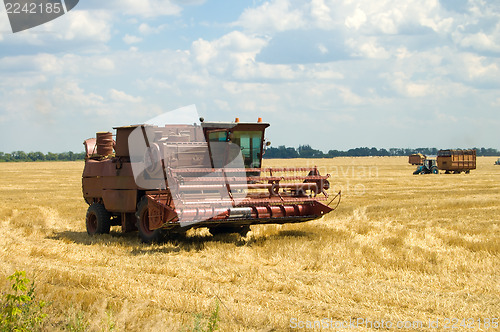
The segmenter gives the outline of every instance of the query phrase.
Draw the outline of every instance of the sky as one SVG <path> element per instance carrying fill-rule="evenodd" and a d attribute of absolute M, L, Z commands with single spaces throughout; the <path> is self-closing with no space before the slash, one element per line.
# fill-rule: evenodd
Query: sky
<path fill-rule="evenodd" d="M 48 152 L 83 151 L 83 140 L 118 126 L 142 123 L 165 112 L 193 104 L 206 121 L 232 121 L 237 117 L 246 122 L 255 122 L 259 117 L 271 124 L 265 137 L 276 147 L 282 145 L 295 147 L 306 144 L 326 152 L 331 149 L 344 150 L 357 147 L 402 148 L 430 147 L 445 148 L 490 147 L 500 149 L 500 2 L 496 0 L 272 0 L 268 1 L 154 0 L 82 0 L 72 10 L 50 22 L 22 32 L 12 33 L 5 7 L 0 6 L 0 151 L 9 152 L 19 150 Z"/>

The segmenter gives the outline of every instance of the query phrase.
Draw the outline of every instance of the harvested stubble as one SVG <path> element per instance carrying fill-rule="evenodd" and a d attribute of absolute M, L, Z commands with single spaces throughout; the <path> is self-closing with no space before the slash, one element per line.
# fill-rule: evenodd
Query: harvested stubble
<path fill-rule="evenodd" d="M 220 300 L 220 327 L 221 331 L 254 330 L 291 330 L 290 320 L 312 321 L 327 318 L 334 322 L 360 318 L 375 321 L 439 321 L 442 327 L 445 318 L 490 318 L 499 316 L 500 300 L 500 168 L 493 166 L 494 158 L 478 158 L 478 169 L 467 175 L 412 175 L 414 167 L 407 164 L 407 158 L 343 158 L 312 160 L 265 160 L 265 166 L 319 166 L 322 173 L 332 173 L 332 191 L 343 189 L 342 201 L 338 209 L 321 220 L 302 224 L 278 226 L 254 226 L 246 239 L 233 235 L 211 237 L 206 230 L 193 231 L 187 239 L 158 245 L 142 245 L 135 234 L 122 235 L 116 227 L 109 235 L 87 237 L 84 221 L 87 206 L 81 198 L 81 180 L 82 162 L 0 163 L 0 232 L 0 280 L 17 270 L 26 270 L 29 277 L 36 280 L 38 297 L 50 301 L 47 330 L 64 330 L 77 325 L 92 331 L 113 330 L 142 331 L 189 330 L 198 313 L 208 318 Z"/>

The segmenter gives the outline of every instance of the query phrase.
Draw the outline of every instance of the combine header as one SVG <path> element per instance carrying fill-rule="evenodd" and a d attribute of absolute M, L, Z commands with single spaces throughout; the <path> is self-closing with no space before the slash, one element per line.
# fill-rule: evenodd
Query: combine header
<path fill-rule="evenodd" d="M 203 122 L 191 125 L 168 125 L 164 126 L 142 125 L 116 127 L 116 141 L 111 133 L 97 133 L 97 137 L 85 141 L 86 159 L 82 182 L 84 200 L 89 204 L 86 220 L 87 234 L 108 233 L 111 225 L 121 225 L 124 232 L 138 230 L 143 242 L 160 241 L 165 235 L 184 232 L 191 228 L 207 227 L 212 234 L 239 232 L 244 236 L 250 230 L 249 225 L 295 223 L 317 219 L 333 210 L 330 206 L 335 199 L 340 200 L 340 193 L 329 199 L 327 191 L 329 187 L 328 175 L 321 175 L 317 168 L 261 168 L 264 150 L 264 133 L 269 124 L 261 122 L 255 123 L 227 122 Z"/>

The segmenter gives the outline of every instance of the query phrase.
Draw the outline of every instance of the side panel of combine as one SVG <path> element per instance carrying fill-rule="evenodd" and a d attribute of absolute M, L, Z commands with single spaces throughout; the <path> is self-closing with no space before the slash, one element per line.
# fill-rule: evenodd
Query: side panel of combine
<path fill-rule="evenodd" d="M 83 195 L 87 202 L 97 202 L 102 201 L 107 211 L 119 213 L 124 212 L 135 212 L 137 201 L 137 187 L 134 180 L 130 163 L 124 163 L 115 158 L 104 160 L 87 160 L 84 170 L 82 179 L 83 189 Z"/>
<path fill-rule="evenodd" d="M 476 169 L 476 150 L 440 150 L 437 157 L 437 161 L 439 169 L 444 170 L 448 172 L 454 172 L 458 173 L 463 171 L 468 172 L 471 170 Z"/>

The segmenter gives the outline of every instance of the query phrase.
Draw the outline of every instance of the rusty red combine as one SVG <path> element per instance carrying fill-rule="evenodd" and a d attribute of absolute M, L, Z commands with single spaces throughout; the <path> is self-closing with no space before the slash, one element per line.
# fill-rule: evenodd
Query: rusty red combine
<path fill-rule="evenodd" d="M 328 175 L 321 175 L 316 167 L 306 168 L 261 168 L 265 148 L 264 131 L 270 125 L 260 120 L 256 123 L 228 122 L 202 122 L 189 125 L 140 125 L 116 127 L 115 140 L 110 132 L 97 133 L 96 138 L 85 140 L 86 158 L 82 180 L 83 196 L 89 206 L 86 218 L 87 231 L 90 235 L 109 232 L 110 226 L 121 225 L 123 233 L 138 229 L 142 242 L 160 241 L 168 234 L 182 233 L 191 228 L 207 227 L 212 234 L 239 232 L 243 237 L 250 229 L 249 225 L 264 224 L 279 224 L 303 222 L 319 218 L 334 210 L 329 206 L 336 197 L 340 202 L 340 193 L 329 199 L 327 191 L 329 187 Z"/>

